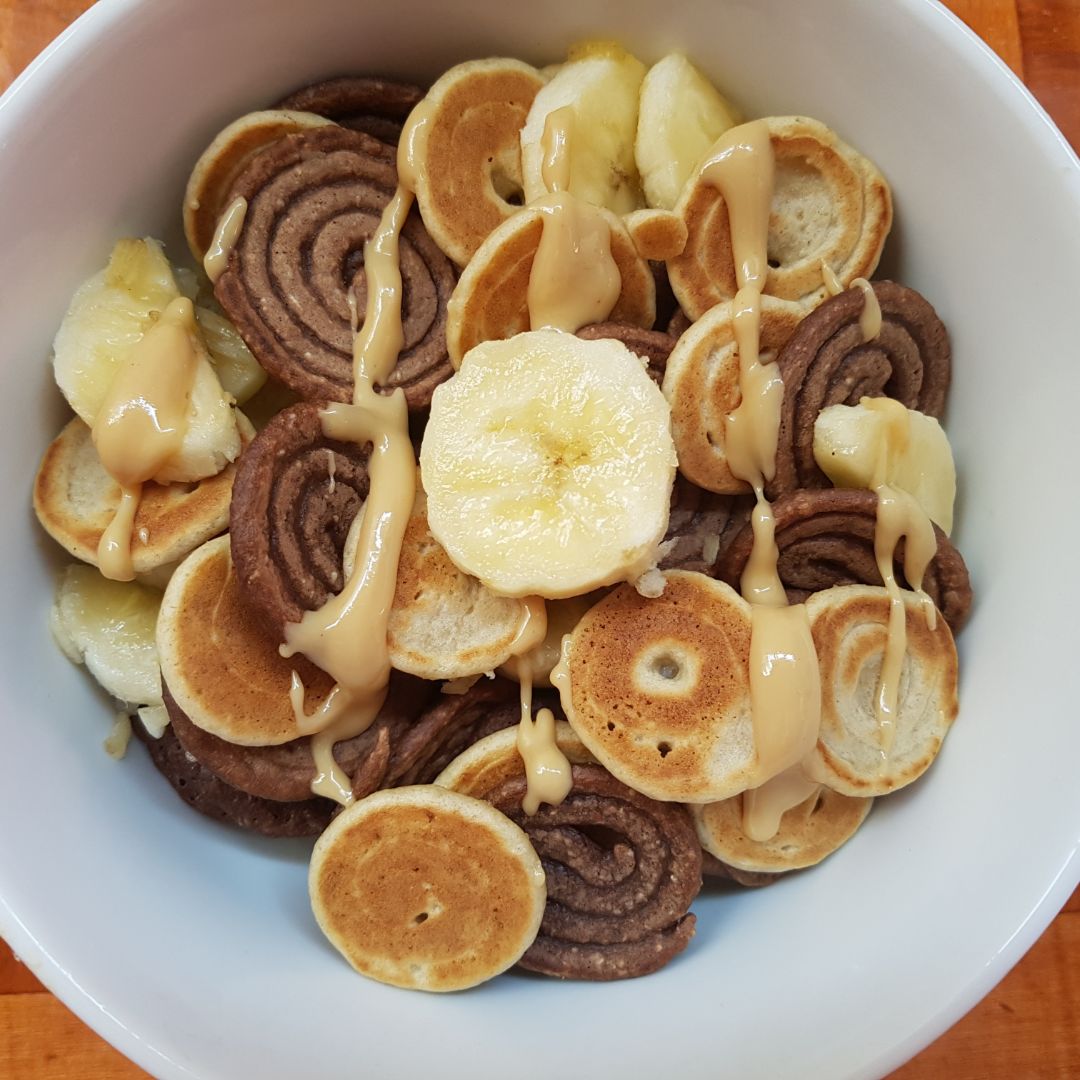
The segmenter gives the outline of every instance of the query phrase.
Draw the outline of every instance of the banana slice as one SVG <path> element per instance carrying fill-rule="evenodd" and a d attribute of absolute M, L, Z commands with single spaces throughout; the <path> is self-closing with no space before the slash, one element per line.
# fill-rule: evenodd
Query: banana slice
<path fill-rule="evenodd" d="M 955 464 L 947 437 L 937 420 L 910 408 L 907 412 L 906 445 L 891 450 L 884 482 L 902 489 L 914 497 L 928 515 L 947 535 L 951 533 L 956 487 Z M 870 489 L 874 484 L 876 466 L 888 438 L 889 417 L 874 406 L 874 399 L 864 399 L 858 406 L 834 405 L 822 410 L 815 421 L 813 449 L 816 462 L 837 487 Z"/>
<path fill-rule="evenodd" d="M 209 358 L 223 390 L 239 405 L 247 403 L 263 386 L 269 376 L 255 358 L 232 323 L 216 310 L 199 304 L 194 310 L 199 330 L 209 354 Z"/>
<path fill-rule="evenodd" d="M 570 58 L 536 94 L 521 133 L 523 183 L 526 202 L 531 202 L 548 193 L 542 177 L 542 139 L 547 115 L 563 106 L 571 106 L 574 117 L 569 191 L 588 202 L 622 215 L 645 206 L 634 155 L 634 144 L 637 127 L 639 90 L 647 68 L 636 58 L 612 43 L 592 43 L 576 49 Z"/>
<path fill-rule="evenodd" d="M 106 579 L 93 567 L 74 565 L 67 568 L 59 583 L 50 616 L 50 628 L 60 648 L 73 663 L 84 664 L 102 687 L 115 698 L 128 704 L 162 705 L 161 682 L 155 633 L 161 594 L 155 590 L 133 582 L 119 582 Z"/>
<path fill-rule="evenodd" d="M 721 134 L 739 122 L 735 110 L 682 53 L 671 53 L 649 69 L 642 82 L 634 153 L 648 206 L 669 210 L 673 209 L 685 184 L 701 159 Z"/>
<path fill-rule="evenodd" d="M 667 525 L 670 495 L 676 464 L 668 406 L 640 360 L 621 343 L 611 339 L 591 341 L 545 329 L 479 345 L 467 353 L 457 374 L 436 389 L 420 457 L 430 528 L 455 564 L 496 592 L 511 596 L 568 597 L 623 580 L 633 580 L 653 564 Z"/>
<path fill-rule="evenodd" d="M 180 296 L 173 272 L 159 242 L 150 238 L 121 240 L 115 247 L 105 270 L 89 279 L 76 292 L 54 341 L 54 372 L 59 387 L 77 414 L 92 427 L 109 389 L 128 353 L 154 323 L 170 302 Z M 163 483 L 195 481 L 216 474 L 238 456 L 241 446 L 235 415 L 217 377 L 200 334 L 194 334 L 194 346 L 205 362 L 198 364 L 187 411 L 187 428 L 181 449 L 155 478 Z"/>

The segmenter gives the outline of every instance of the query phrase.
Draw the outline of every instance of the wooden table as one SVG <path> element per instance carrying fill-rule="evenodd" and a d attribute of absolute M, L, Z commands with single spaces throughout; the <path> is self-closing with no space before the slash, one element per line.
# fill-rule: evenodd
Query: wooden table
<path fill-rule="evenodd" d="M 922 1054 L 893 1075 L 893 1080 L 925 1080 L 947 1076 L 951 1080 L 1004 1080 L 1080 1077 L 1080 888 L 1027 956 L 982 1003 Z M 146 1075 L 90 1031 L 37 982 L 0 941 L 0 1077 L 23 1080 L 129 1080 Z M 1026 82 L 1076 148 L 1080 148 L 1080 0 L 947 0 L 949 6 L 992 46 Z M 64 27 L 91 4 L 93 0 L 0 0 L 0 91 Z"/>

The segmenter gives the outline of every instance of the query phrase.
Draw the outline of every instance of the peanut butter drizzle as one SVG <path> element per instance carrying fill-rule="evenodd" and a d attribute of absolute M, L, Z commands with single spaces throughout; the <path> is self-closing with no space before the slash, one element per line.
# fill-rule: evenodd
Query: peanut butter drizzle
<path fill-rule="evenodd" d="M 151 479 L 181 448 L 186 430 L 188 402 L 200 355 L 196 347 L 194 309 L 190 300 L 182 297 L 172 300 L 158 320 L 131 349 L 114 376 L 92 428 L 92 439 L 105 470 L 121 485 L 121 503 L 103 534 L 98 547 L 99 568 L 104 576 L 116 580 L 132 580 L 134 576 L 131 555 L 132 532 L 143 483 Z"/>
<path fill-rule="evenodd" d="M 532 714 L 532 675 L 526 653 L 520 668 L 520 691 L 521 717 L 516 734 L 516 747 L 525 768 L 527 789 L 522 801 L 522 809 L 529 817 L 537 812 L 541 803 L 557 806 L 563 802 L 572 788 L 572 772 L 570 763 L 556 744 L 554 715 L 549 708 L 540 708 L 534 721 Z"/>
<path fill-rule="evenodd" d="M 844 291 L 844 287 L 830 265 L 823 258 L 821 261 L 821 269 L 824 287 L 829 295 L 835 297 Z"/>
<path fill-rule="evenodd" d="M 864 342 L 868 342 L 880 335 L 882 324 L 882 317 L 880 304 L 870 282 L 863 278 L 857 278 L 852 281 L 852 288 L 858 288 L 863 292 L 864 303 L 860 318 L 860 326 Z"/>
<path fill-rule="evenodd" d="M 413 201 L 416 178 L 413 153 L 431 111 L 421 103 L 410 117 L 398 148 L 399 187 L 383 212 L 378 229 L 365 246 L 367 301 L 364 323 L 354 339 L 354 391 L 352 404 L 332 404 L 320 413 L 327 438 L 373 445 L 369 465 L 369 493 L 365 503 L 354 565 L 342 591 L 316 611 L 305 613 L 301 622 L 287 625 L 282 655 L 304 654 L 337 681 L 325 705 L 309 718 L 303 711 L 303 687 L 294 676 L 292 697 L 299 730 L 312 734 L 312 752 L 318 773 L 311 790 L 348 806 L 354 799 L 350 782 L 333 758 L 333 744 L 360 734 L 372 724 L 385 700 L 391 668 L 387 645 L 387 625 L 394 597 L 401 546 L 415 496 L 416 461 L 408 431 L 408 413 L 403 391 L 399 387 L 387 396 L 376 392 L 395 366 L 404 340 L 401 317 L 402 287 L 398 241 Z"/>
<path fill-rule="evenodd" d="M 894 572 L 895 549 L 901 537 L 905 539 L 904 575 L 919 598 L 930 629 L 936 625 L 936 608 L 922 587 L 925 572 L 937 549 L 936 535 L 930 519 L 913 496 L 886 483 L 891 459 L 906 449 L 910 436 L 910 413 L 899 401 L 883 397 L 862 399 L 860 404 L 881 413 L 885 419 L 884 435 L 875 466 L 873 489 L 878 498 L 875 534 L 875 559 L 890 600 L 886 645 L 876 696 L 876 711 L 881 739 L 882 764 L 887 759 L 895 740 L 895 726 L 899 686 L 906 649 L 906 605 Z"/>
<path fill-rule="evenodd" d="M 778 774 L 758 788 L 748 790 L 742 794 L 742 826 L 746 837 L 757 842 L 764 842 L 773 838 L 779 831 L 783 815 L 789 810 L 799 806 L 820 791 L 821 785 L 809 779 L 800 767 L 796 765 Z"/>
<path fill-rule="evenodd" d="M 531 269 L 527 295 L 531 329 L 551 328 L 575 332 L 583 326 L 606 319 L 617 301 L 621 290 L 621 276 L 611 253 L 610 227 L 599 210 L 569 192 L 570 170 L 570 145 L 573 135 L 573 108 L 565 106 L 547 115 L 542 140 L 542 178 L 550 193 L 530 204 L 543 214 L 543 229 Z"/>
<path fill-rule="evenodd" d="M 815 747 L 820 721 L 820 674 L 804 605 L 790 607 L 778 575 L 774 517 L 763 487 L 774 475 L 783 387 L 777 364 L 760 360 L 761 297 L 768 273 L 767 244 L 775 165 L 767 124 L 758 120 L 725 132 L 700 168 L 703 181 L 719 189 L 727 207 L 738 290 L 734 302 L 734 331 L 739 357 L 740 403 L 725 419 L 725 449 L 732 474 L 752 485 L 757 499 L 752 519 L 754 544 L 741 580 L 742 595 L 751 605 L 752 628 L 749 665 L 750 692 L 757 766 L 757 789 L 744 795 L 743 829 L 755 839 L 766 840 L 776 832 L 792 783 L 771 781 L 793 768 Z"/>
<path fill-rule="evenodd" d="M 248 204 L 246 198 L 238 197 L 228 205 L 218 221 L 211 244 L 203 259 L 204 270 L 211 283 L 215 284 L 227 268 L 229 258 L 239 238 L 245 218 Z"/>

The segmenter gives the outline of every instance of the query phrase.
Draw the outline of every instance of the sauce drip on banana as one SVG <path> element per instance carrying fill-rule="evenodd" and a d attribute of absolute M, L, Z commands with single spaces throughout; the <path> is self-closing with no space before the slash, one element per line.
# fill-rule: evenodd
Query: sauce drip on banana
<path fill-rule="evenodd" d="M 738 290 L 734 302 L 734 331 L 739 357 L 740 404 L 725 420 L 725 449 L 732 474 L 750 484 L 757 498 L 752 518 L 754 545 L 741 581 L 742 596 L 751 604 L 752 625 L 749 673 L 758 785 L 743 795 L 743 829 L 752 840 L 764 841 L 775 835 L 784 812 L 806 800 L 816 787 L 802 776 L 799 763 L 815 747 L 820 721 L 820 679 L 817 658 L 804 605 L 789 606 L 778 572 L 774 517 L 763 488 L 774 474 L 784 384 L 775 362 L 763 362 L 760 353 L 761 297 L 768 273 L 767 242 L 775 163 L 767 125 L 761 120 L 730 129 L 715 145 L 701 167 L 702 180 L 720 190 L 727 208 Z"/>
<path fill-rule="evenodd" d="M 197 346 L 194 309 L 190 300 L 182 297 L 172 300 L 156 322 L 132 348 L 114 376 L 92 427 L 92 439 L 105 470 L 121 485 L 121 503 L 101 538 L 98 549 L 99 568 L 105 577 L 125 581 L 134 579 L 131 551 L 132 532 L 143 486 L 181 449 L 187 426 L 187 407 L 200 356 Z"/>
<path fill-rule="evenodd" d="M 408 413 L 403 391 L 399 388 L 385 396 L 376 389 L 391 373 L 404 343 L 399 238 L 413 201 L 416 182 L 415 149 L 429 120 L 430 110 L 423 101 L 410 116 L 398 148 L 399 187 L 385 208 L 377 230 L 365 246 L 367 305 L 363 325 L 354 338 L 354 391 L 352 404 L 332 404 L 320 413 L 327 438 L 372 445 L 369 463 L 369 495 L 365 502 L 354 566 L 341 593 L 287 628 L 282 653 L 286 657 L 301 652 L 337 680 L 328 701 L 311 717 L 303 712 L 303 686 L 294 674 L 292 699 L 299 729 L 310 734 L 317 775 L 311 790 L 348 806 L 353 800 L 351 784 L 334 759 L 333 746 L 366 730 L 374 721 L 386 697 L 391 667 L 387 647 L 387 626 L 395 592 L 401 546 L 415 496 L 416 461 L 408 431 Z"/>
<path fill-rule="evenodd" d="M 542 212 L 543 230 L 532 265 L 527 292 L 531 329 L 552 328 L 575 333 L 582 326 L 607 319 L 621 292 L 621 275 L 611 253 L 610 227 L 599 210 L 570 193 L 570 158 L 574 116 L 571 106 L 565 106 L 547 115 L 542 140 L 542 177 L 549 194 L 529 204 Z"/>

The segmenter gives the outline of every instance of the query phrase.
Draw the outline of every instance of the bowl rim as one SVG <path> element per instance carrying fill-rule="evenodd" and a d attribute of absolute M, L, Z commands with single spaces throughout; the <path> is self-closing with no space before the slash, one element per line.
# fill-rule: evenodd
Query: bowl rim
<path fill-rule="evenodd" d="M 852 1075 L 869 1078 L 883 1075 L 902 1065 L 949 1029 L 995 987 L 1036 942 L 1080 883 L 1080 834 L 1073 848 L 1028 914 L 994 953 L 958 987 L 951 1000 L 931 1019 L 881 1051 Z M 79 984 L 78 976 L 32 934 L 6 898 L 0 879 L 0 933 L 16 955 L 59 1000 L 93 1030 L 139 1066 L 169 1080 L 199 1076 L 133 1030 Z M 1015 111 L 1022 115 L 1046 154 L 1063 169 L 1067 186 L 1080 209 L 1080 158 L 1036 97 L 996 52 L 939 0 L 893 0 L 914 23 L 934 28 L 933 32 L 962 62 L 991 73 Z M 5 129 L 18 127 L 40 98 L 48 97 L 70 61 L 107 36 L 122 22 L 142 19 L 150 10 L 151 0 L 97 0 L 36 56 L 0 97 L 0 147 L 6 143 Z"/>

